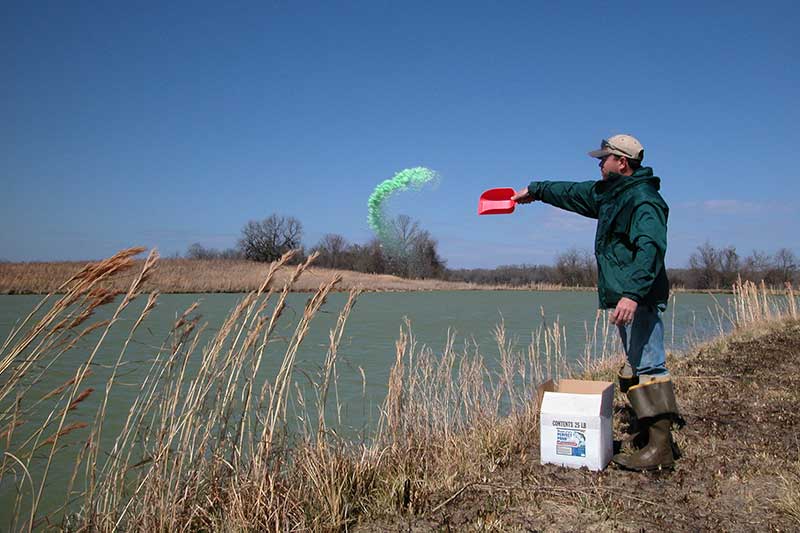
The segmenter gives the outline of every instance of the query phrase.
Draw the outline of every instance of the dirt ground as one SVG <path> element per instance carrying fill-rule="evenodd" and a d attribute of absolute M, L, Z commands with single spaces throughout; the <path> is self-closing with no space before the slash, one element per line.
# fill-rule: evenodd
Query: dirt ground
<path fill-rule="evenodd" d="M 482 481 L 468 484 L 432 503 L 425 514 L 388 519 L 383 523 L 361 524 L 359 531 L 793 531 L 800 530 L 800 387 L 797 371 L 800 360 L 800 323 L 791 323 L 750 338 L 741 336 L 706 346 L 671 363 L 678 401 L 687 425 L 675 434 L 684 455 L 674 469 L 650 474 L 621 471 L 612 466 L 599 473 L 539 464 L 538 444 L 504 468 L 482 476 Z M 624 397 L 617 392 L 615 403 L 615 439 L 625 436 L 628 407 Z"/>

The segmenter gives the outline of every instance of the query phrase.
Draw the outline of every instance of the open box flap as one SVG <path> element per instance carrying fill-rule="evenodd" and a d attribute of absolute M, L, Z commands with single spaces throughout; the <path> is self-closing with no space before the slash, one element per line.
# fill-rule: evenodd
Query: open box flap
<path fill-rule="evenodd" d="M 613 382 L 580 380 L 564 379 L 559 382 L 555 391 L 557 392 L 579 394 L 601 394 L 608 388 L 613 386 Z"/>
<path fill-rule="evenodd" d="M 552 392 L 556 390 L 555 382 L 551 379 L 538 386 L 537 390 L 537 409 L 541 410 L 544 392 Z"/>
<path fill-rule="evenodd" d="M 613 382 L 564 379 L 555 384 L 553 380 L 549 380 L 538 387 L 537 393 L 539 410 L 543 413 L 559 413 L 588 416 L 596 416 L 611 417 L 614 386 Z"/>

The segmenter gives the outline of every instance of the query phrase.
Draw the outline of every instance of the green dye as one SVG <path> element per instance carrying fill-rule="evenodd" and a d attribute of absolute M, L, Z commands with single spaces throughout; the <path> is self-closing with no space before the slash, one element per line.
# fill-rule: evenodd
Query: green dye
<path fill-rule="evenodd" d="M 368 224 L 375 232 L 382 243 L 387 244 L 391 238 L 391 226 L 384 209 L 384 205 L 387 199 L 395 193 L 412 189 L 418 189 L 437 177 L 437 173 L 424 167 L 417 167 L 399 171 L 395 176 L 382 182 L 375 188 L 368 201 Z"/>

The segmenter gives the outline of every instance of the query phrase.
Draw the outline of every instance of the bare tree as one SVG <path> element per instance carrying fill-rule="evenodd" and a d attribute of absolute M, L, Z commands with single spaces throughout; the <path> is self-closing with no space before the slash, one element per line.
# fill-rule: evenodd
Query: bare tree
<path fill-rule="evenodd" d="M 390 253 L 402 258 L 406 256 L 414 245 L 415 240 L 419 237 L 420 231 L 419 223 L 407 215 L 401 214 L 396 217 L 391 223 L 392 227 L 391 241 L 390 246 Z"/>
<path fill-rule="evenodd" d="M 720 250 L 719 251 L 720 275 L 720 279 L 723 287 L 732 287 L 740 273 L 740 261 L 739 256 L 734 246 L 729 246 Z"/>
<path fill-rule="evenodd" d="M 348 244 L 345 238 L 338 234 L 325 234 L 313 250 L 321 253 L 315 263 L 321 267 L 336 268 L 346 268 L 346 260 L 345 255 L 348 248 Z"/>
<path fill-rule="evenodd" d="M 768 283 L 773 283 L 768 279 L 770 269 L 772 265 L 770 255 L 762 251 L 754 250 L 751 254 L 744 259 L 741 271 L 744 278 L 750 281 L 757 282 L 763 280 Z"/>
<path fill-rule="evenodd" d="M 365 245 L 353 245 L 349 248 L 348 253 L 352 265 L 350 268 L 360 272 L 379 274 L 386 273 L 386 259 L 383 252 L 383 247 L 378 239 L 373 239 Z"/>
<path fill-rule="evenodd" d="M 385 260 L 387 272 L 406 278 L 425 278 L 440 277 L 444 276 L 445 262 L 439 255 L 437 250 L 438 244 L 428 231 L 422 229 L 417 221 L 406 215 L 400 214 L 391 223 L 391 237 L 382 250 Z"/>
<path fill-rule="evenodd" d="M 218 251 L 212 248 L 207 248 L 203 246 L 199 243 L 192 243 L 188 248 L 186 254 L 186 258 L 191 259 L 197 260 L 201 260 L 216 259 L 219 255 Z"/>
<path fill-rule="evenodd" d="M 424 279 L 429 278 L 439 278 L 443 277 L 446 262 L 439 256 L 437 249 L 438 242 L 430 236 L 429 232 L 423 230 L 418 232 L 413 241 L 413 246 L 408 256 L 408 269 L 407 273 L 408 277 Z"/>
<path fill-rule="evenodd" d="M 185 257 L 189 259 L 206 260 L 220 259 L 225 260 L 231 260 L 242 259 L 242 253 L 235 248 L 230 248 L 222 250 L 219 250 L 215 248 L 205 247 L 199 243 L 192 243 L 187 249 Z"/>
<path fill-rule="evenodd" d="M 720 258 L 719 253 L 708 241 L 702 245 L 698 246 L 695 252 L 692 253 L 689 259 L 689 267 L 692 273 L 693 281 L 692 285 L 697 288 L 703 289 L 714 288 L 719 288 L 720 284 Z"/>
<path fill-rule="evenodd" d="M 244 258 L 243 254 L 239 249 L 235 248 L 226 248 L 218 253 L 218 258 L 226 260 L 239 260 Z"/>
<path fill-rule="evenodd" d="M 781 282 L 791 282 L 798 269 L 798 262 L 796 257 L 792 251 L 787 248 L 781 248 L 775 253 L 774 260 L 774 265 L 779 274 Z"/>
<path fill-rule="evenodd" d="M 302 224 L 296 218 L 280 216 L 273 214 L 259 222 L 249 220 L 242 230 L 242 237 L 239 241 L 238 246 L 245 258 L 251 260 L 263 262 L 270 262 L 276 260 L 284 253 L 290 250 L 301 248 Z"/>
<path fill-rule="evenodd" d="M 593 286 L 596 282 L 596 262 L 592 256 L 588 251 L 572 248 L 567 251 L 560 254 L 556 257 L 556 263 L 555 267 L 559 282 L 566 285 L 579 286 Z"/>

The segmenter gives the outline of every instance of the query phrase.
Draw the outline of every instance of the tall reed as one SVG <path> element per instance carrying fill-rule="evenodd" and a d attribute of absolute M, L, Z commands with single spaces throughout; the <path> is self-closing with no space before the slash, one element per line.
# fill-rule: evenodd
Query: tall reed
<path fill-rule="evenodd" d="M 575 369 L 567 362 L 566 330 L 559 320 L 547 321 L 545 315 L 526 341 L 509 338 L 502 320 L 494 330 L 499 357 L 488 360 L 475 342 L 458 345 L 455 335 L 449 332 L 441 350 L 417 344 L 410 322 L 402 324 L 377 427 L 360 440 L 341 437 L 334 422 L 342 409 L 337 387 L 339 343 L 361 290 L 352 290 L 330 333 L 326 354 L 317 375 L 304 375 L 311 389 L 298 385 L 296 357 L 313 320 L 342 277 L 334 275 L 316 286 L 285 345 L 274 342 L 276 327 L 284 313 L 289 292 L 309 270 L 315 256 L 293 268 L 290 275 L 277 279 L 292 256 L 290 252 L 269 267 L 256 289 L 243 296 L 216 331 L 200 320 L 197 302 L 176 317 L 169 335 L 147 361 L 123 418 L 109 425 L 109 406 L 116 398 L 136 335 L 158 303 L 159 293 L 150 292 L 138 317 L 129 323 L 120 319 L 159 266 L 154 251 L 140 264 L 132 260 L 142 249 L 131 249 L 86 267 L 59 287 L 63 296 L 49 295 L 13 330 L 0 349 L 0 438 L 3 444 L 0 484 L 19 486 L 8 527 L 29 530 L 49 523 L 76 530 L 234 530 L 344 529 L 364 514 L 428 509 L 440 491 L 452 489 L 523 454 L 533 446 L 537 423 L 536 387 L 546 379 L 570 376 Z M 580 363 L 586 371 L 614 354 L 613 333 L 605 314 L 598 314 Z M 74 360 L 69 378 L 51 391 L 40 391 L 42 378 L 78 347 L 85 357 Z M 100 350 L 116 351 L 104 380 L 90 383 Z M 72 462 L 71 475 L 57 487 L 51 474 L 54 461 Z M 121 294 L 111 289 L 113 277 L 136 266 L 140 267 Z M 121 346 L 106 346 L 109 331 L 128 326 Z M 44 506 L 46 490 L 63 494 L 63 504 Z M 101 306 L 111 307 L 110 319 L 97 319 L 94 312 Z"/>
<path fill-rule="evenodd" d="M 721 310 L 720 312 L 728 315 L 729 319 L 735 327 L 741 328 L 785 318 L 798 319 L 797 298 L 790 283 L 786 283 L 784 293 L 782 294 L 766 287 L 763 281 L 759 284 L 739 278 L 733 287 L 733 292 L 732 311 Z"/>

